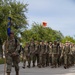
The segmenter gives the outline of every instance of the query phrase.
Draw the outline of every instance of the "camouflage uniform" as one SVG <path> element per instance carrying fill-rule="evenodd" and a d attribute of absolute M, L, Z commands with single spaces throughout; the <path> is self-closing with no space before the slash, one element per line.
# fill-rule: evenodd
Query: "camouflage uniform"
<path fill-rule="evenodd" d="M 33 62 L 33 67 L 35 67 L 36 56 L 35 55 L 35 45 L 33 41 L 31 41 L 29 47 L 31 56 L 32 64 Z"/>
<path fill-rule="evenodd" d="M 40 44 L 40 48 L 39 59 L 39 67 L 45 67 L 46 63 L 46 49 L 44 43 L 45 42 L 41 42 Z"/>
<path fill-rule="evenodd" d="M 56 40 L 52 46 L 52 68 L 54 67 L 58 67 L 57 66 L 58 54 L 58 47 L 56 42 Z"/>
<path fill-rule="evenodd" d="M 52 66 L 52 42 L 50 42 L 49 47 L 49 62 Z"/>
<path fill-rule="evenodd" d="M 59 64 L 57 65 L 61 66 L 64 62 L 63 53 L 63 46 L 64 45 L 60 44 L 59 53 L 59 58 L 58 56 L 59 60 Z"/>
<path fill-rule="evenodd" d="M 25 48 L 24 46 L 23 57 L 23 68 L 25 68 L 26 62 L 27 60 L 28 62 L 28 67 L 30 67 L 31 60 L 29 47 L 28 43 L 27 42 Z"/>
<path fill-rule="evenodd" d="M 37 63 L 37 67 L 39 64 L 39 43 L 37 42 L 35 42 L 35 56 Z"/>
<path fill-rule="evenodd" d="M 7 71 L 6 71 L 8 75 L 11 75 L 10 74 L 11 71 L 12 65 L 13 62 L 15 68 L 16 74 L 16 75 L 20 75 L 18 74 L 19 70 L 19 65 L 18 65 L 20 61 L 19 59 L 19 55 L 20 45 L 18 40 L 14 38 L 12 39 L 9 38 L 6 42 L 5 45 L 5 50 L 6 48 L 5 52 L 6 60 L 7 67 Z M 14 41 L 17 40 L 17 42 Z M 8 73 L 9 73 L 9 74 L 8 74 Z"/>
<path fill-rule="evenodd" d="M 50 61 L 49 56 L 49 45 L 46 41 L 45 50 L 46 48 L 46 66 L 49 66 L 49 59 Z"/>
<path fill-rule="evenodd" d="M 73 44 L 71 48 L 72 55 L 71 59 L 72 63 L 73 66 L 75 62 L 75 45 Z"/>
<path fill-rule="evenodd" d="M 58 68 L 61 64 L 61 60 L 60 57 L 61 55 L 62 47 L 60 47 L 60 43 L 57 44 L 58 50 L 58 58 L 57 63 L 58 61 Z"/>
<path fill-rule="evenodd" d="M 64 67 L 65 69 L 69 67 L 70 61 L 70 47 L 67 42 L 66 44 L 63 51 L 64 53 Z"/>

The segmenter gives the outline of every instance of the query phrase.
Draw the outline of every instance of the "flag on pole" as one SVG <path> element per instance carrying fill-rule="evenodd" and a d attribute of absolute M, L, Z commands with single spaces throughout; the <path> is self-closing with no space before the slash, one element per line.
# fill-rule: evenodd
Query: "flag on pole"
<path fill-rule="evenodd" d="M 46 27 L 47 26 L 47 22 L 42 22 L 43 26 Z"/>
<path fill-rule="evenodd" d="M 10 36 L 11 28 L 11 17 L 8 17 L 8 21 L 7 28 L 7 32 L 8 36 Z"/>

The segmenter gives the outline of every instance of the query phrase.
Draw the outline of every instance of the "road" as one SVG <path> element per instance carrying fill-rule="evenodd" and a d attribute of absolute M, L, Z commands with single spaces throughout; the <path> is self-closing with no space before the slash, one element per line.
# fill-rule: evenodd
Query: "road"
<path fill-rule="evenodd" d="M 64 69 L 63 66 L 62 66 L 58 68 L 50 68 L 52 67 L 40 68 L 37 67 L 33 68 L 34 67 L 28 68 L 26 67 L 24 70 L 22 67 L 22 63 L 18 64 L 20 65 L 20 75 L 75 75 L 75 66 L 71 67 L 67 69 Z M 4 65 L 0 65 L 0 75 L 4 75 Z M 13 67 L 12 70 L 11 75 L 15 75 L 15 71 Z"/>

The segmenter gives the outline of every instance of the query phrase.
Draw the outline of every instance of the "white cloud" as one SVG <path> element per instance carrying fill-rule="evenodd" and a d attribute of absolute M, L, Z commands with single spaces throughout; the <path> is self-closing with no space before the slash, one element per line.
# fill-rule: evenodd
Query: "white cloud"
<path fill-rule="evenodd" d="M 64 19 L 57 18 L 43 17 L 39 18 L 41 17 L 32 16 L 31 15 L 29 19 L 31 20 L 29 20 L 30 26 L 31 28 L 31 25 L 34 21 L 39 23 L 43 23 L 41 22 L 46 21 L 48 25 L 48 27 L 50 27 L 54 29 L 59 31 L 59 30 L 66 36 L 67 35 L 71 35 L 72 37 L 75 33 L 74 34 L 75 30 L 75 24 L 74 20 L 69 19 L 71 18 L 67 19 L 69 18 L 66 19 L 62 18 Z"/>
<path fill-rule="evenodd" d="M 35 20 L 35 22 L 42 23 L 42 21 L 46 21 L 48 24 L 48 26 L 56 30 L 60 30 L 64 35 L 69 35 L 73 36 L 75 33 L 74 34 L 75 30 L 74 27 L 75 29 L 75 3 L 74 5 L 73 0 L 22 0 L 23 2 L 24 4 L 24 2 L 29 4 L 28 9 L 29 10 L 27 15 L 29 22 L 30 26 Z"/>

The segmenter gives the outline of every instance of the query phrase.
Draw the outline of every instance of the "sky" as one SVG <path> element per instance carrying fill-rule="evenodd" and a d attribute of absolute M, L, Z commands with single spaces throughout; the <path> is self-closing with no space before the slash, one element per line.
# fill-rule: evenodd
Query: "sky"
<path fill-rule="evenodd" d="M 73 37 L 74 37 L 75 33 L 75 0 L 20 0 L 20 2 L 22 2 L 26 4 L 26 3 L 29 4 L 27 8 L 28 9 L 28 13 L 26 15 L 28 20 L 29 26 L 30 29 L 33 22 L 35 22 L 40 24 L 41 22 L 41 25 L 43 21 L 47 22 L 47 27 L 50 27 L 55 30 L 61 31 L 61 32 L 64 36 L 68 36 L 69 35 Z"/>

